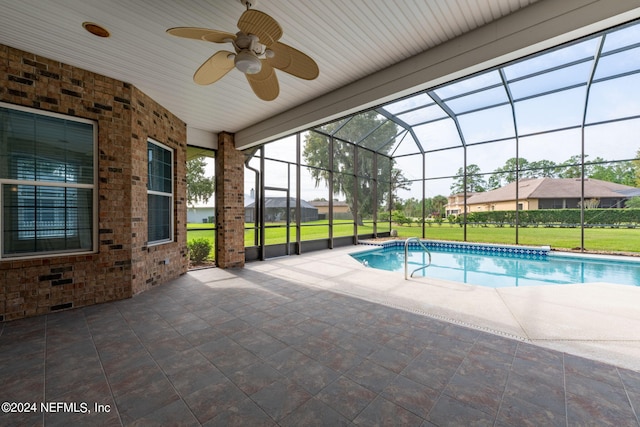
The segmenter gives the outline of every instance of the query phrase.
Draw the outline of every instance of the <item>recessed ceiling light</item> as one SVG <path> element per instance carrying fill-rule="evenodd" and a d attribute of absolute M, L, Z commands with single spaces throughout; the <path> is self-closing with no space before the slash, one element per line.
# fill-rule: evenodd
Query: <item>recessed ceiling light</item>
<path fill-rule="evenodd" d="M 82 25 L 87 31 L 96 36 L 106 38 L 110 36 L 110 34 L 108 30 L 101 26 L 95 23 L 89 22 L 84 22 Z"/>

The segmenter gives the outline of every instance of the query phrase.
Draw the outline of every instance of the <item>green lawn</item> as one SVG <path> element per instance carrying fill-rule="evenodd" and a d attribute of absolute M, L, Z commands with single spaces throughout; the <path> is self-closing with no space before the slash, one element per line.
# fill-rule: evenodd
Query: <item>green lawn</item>
<path fill-rule="evenodd" d="M 614 228 L 592 228 L 585 230 L 585 249 L 593 251 L 626 252 L 640 252 L 640 229 Z M 545 245 L 560 249 L 572 249 L 580 246 L 581 233 L 580 228 L 547 228 L 543 227 L 533 228 L 519 228 L 518 235 L 519 244 L 540 246 Z M 515 228 L 509 227 L 469 227 L 467 229 L 467 241 L 475 242 L 515 244 Z M 426 226 L 426 239 L 463 241 L 463 228 L 457 225 L 451 227 L 448 223 L 441 226 L 436 225 Z M 421 227 L 394 226 L 400 237 L 410 237 L 414 236 L 421 237 Z"/>
<path fill-rule="evenodd" d="M 640 252 L 640 229 L 614 228 L 585 228 L 585 248 L 590 251 L 623 252 Z M 518 233 L 519 244 L 539 246 L 547 245 L 559 249 L 572 249 L 580 246 L 581 232 L 579 228 L 519 228 Z M 467 241 L 490 243 L 515 244 L 515 227 L 469 227 L 467 229 Z M 462 241 L 464 237 L 462 227 L 445 223 L 440 226 L 435 224 L 426 227 L 426 239 Z M 301 224 L 301 240 L 327 239 L 329 235 L 328 220 Z M 204 237 L 214 242 L 215 237 L 213 224 L 187 224 L 187 240 Z M 265 234 L 266 245 L 286 242 L 286 228 L 274 223 L 268 225 Z M 353 235 L 353 223 L 346 221 L 334 221 L 333 236 L 337 237 Z M 393 229 L 397 230 L 399 237 L 422 237 L 421 226 L 400 226 L 394 224 Z M 245 246 L 254 246 L 254 229 L 244 229 Z M 374 228 L 370 223 L 358 227 L 359 234 L 371 234 Z M 295 226 L 290 226 L 290 241 L 296 241 Z M 245 224 L 248 228 L 254 224 Z M 210 256 L 214 256 L 213 250 Z"/>

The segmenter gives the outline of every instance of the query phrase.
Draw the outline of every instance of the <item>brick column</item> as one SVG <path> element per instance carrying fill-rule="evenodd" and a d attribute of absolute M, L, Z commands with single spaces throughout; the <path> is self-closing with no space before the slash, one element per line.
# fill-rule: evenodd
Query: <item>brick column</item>
<path fill-rule="evenodd" d="M 243 267 L 245 262 L 244 235 L 244 155 L 235 148 L 233 134 L 223 132 L 219 134 L 218 149 L 215 159 L 216 173 L 215 209 L 216 213 L 216 265 L 221 268 L 234 268 Z"/>

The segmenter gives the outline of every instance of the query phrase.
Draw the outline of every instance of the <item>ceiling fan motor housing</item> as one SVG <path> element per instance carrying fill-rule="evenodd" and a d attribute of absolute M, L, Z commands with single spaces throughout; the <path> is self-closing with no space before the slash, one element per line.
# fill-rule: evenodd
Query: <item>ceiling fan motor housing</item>
<path fill-rule="evenodd" d="M 248 50 L 242 50 L 235 55 L 234 62 L 236 68 L 246 74 L 256 74 L 260 72 L 262 67 L 261 61 L 255 54 Z"/>

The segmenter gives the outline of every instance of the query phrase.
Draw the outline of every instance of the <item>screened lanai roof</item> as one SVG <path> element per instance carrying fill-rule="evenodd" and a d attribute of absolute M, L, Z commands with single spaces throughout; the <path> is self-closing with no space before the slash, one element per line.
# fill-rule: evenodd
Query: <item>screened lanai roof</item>
<path fill-rule="evenodd" d="M 395 157 L 417 154 L 492 142 L 513 140 L 542 133 L 573 129 L 610 122 L 640 118 L 640 21 L 635 21 L 538 54 L 379 106 L 373 110 L 377 116 L 371 128 L 367 129 L 358 124 L 358 115 L 373 113 L 368 110 L 313 129 L 315 131 Z M 395 123 L 397 135 L 385 143 L 374 146 L 366 142 L 375 140 L 376 131 L 383 128 L 386 122 Z"/>

